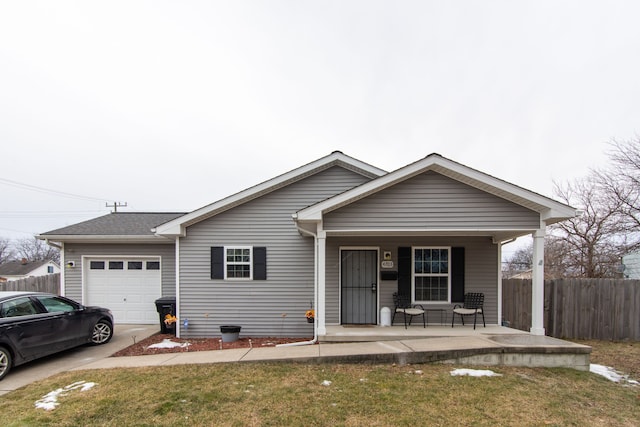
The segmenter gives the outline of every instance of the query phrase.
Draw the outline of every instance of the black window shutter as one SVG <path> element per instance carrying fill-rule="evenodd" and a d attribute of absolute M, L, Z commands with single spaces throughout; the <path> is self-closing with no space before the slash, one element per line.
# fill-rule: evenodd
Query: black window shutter
<path fill-rule="evenodd" d="M 465 284 L 465 247 L 453 247 L 451 250 L 451 298 L 452 302 L 460 303 L 464 302 Z"/>
<path fill-rule="evenodd" d="M 398 250 L 398 294 L 402 295 L 411 296 L 412 265 L 412 251 L 411 247 L 400 247 Z"/>
<path fill-rule="evenodd" d="M 211 247 L 211 279 L 224 279 L 224 247 Z"/>
<path fill-rule="evenodd" d="M 266 247 L 253 247 L 253 280 L 267 280 L 266 257 Z"/>

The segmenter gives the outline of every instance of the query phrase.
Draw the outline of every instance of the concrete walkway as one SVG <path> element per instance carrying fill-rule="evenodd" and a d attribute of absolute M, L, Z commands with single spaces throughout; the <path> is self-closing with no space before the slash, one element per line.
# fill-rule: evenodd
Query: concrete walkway
<path fill-rule="evenodd" d="M 591 348 L 584 346 L 548 337 L 525 334 L 517 335 L 469 336 L 393 340 L 370 342 L 338 343 L 322 343 L 313 345 L 289 346 L 190 352 L 124 357 L 110 357 L 76 367 L 72 370 L 178 365 L 183 364 L 207 364 L 211 363 L 285 361 L 312 363 L 393 363 L 404 364 L 411 363 L 446 362 L 474 365 L 498 365 L 539 367 L 567 367 L 588 371 Z"/>

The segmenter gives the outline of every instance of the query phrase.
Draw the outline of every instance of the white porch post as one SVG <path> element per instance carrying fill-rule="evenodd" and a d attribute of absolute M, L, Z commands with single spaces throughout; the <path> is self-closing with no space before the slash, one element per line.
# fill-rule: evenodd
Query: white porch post
<path fill-rule="evenodd" d="M 497 290 L 498 290 L 497 295 L 498 311 L 497 309 L 498 317 L 497 321 L 498 326 L 502 326 L 503 314 L 503 296 L 502 298 L 503 293 L 502 289 L 503 287 L 502 282 L 503 278 L 502 271 L 502 244 L 498 243 L 497 248 L 498 253 L 497 260 L 497 269 L 498 273 Z"/>
<path fill-rule="evenodd" d="M 318 227 L 317 238 L 317 270 L 318 290 L 316 311 L 317 333 L 318 336 L 326 335 L 326 317 L 325 312 L 326 290 L 326 231 L 320 230 L 321 226 L 319 223 Z"/>
<path fill-rule="evenodd" d="M 533 254 L 532 277 L 532 323 L 530 331 L 532 335 L 545 335 L 544 322 L 544 252 L 545 230 L 546 226 L 543 222 L 541 228 L 532 234 L 533 238 Z"/>
<path fill-rule="evenodd" d="M 176 283 L 175 287 L 176 303 L 176 314 L 177 319 L 181 320 L 181 312 L 180 297 L 181 293 L 180 286 L 180 237 L 175 236 L 175 272 L 176 276 L 175 279 Z M 176 338 L 181 338 L 181 330 L 179 322 L 175 323 Z"/>

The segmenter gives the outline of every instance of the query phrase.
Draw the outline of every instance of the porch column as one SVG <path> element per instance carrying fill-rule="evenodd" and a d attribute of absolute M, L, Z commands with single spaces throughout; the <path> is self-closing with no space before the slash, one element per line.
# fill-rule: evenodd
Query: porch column
<path fill-rule="evenodd" d="M 532 277 L 532 323 L 530 331 L 532 335 L 545 335 L 544 322 L 544 252 L 545 230 L 546 226 L 542 222 L 542 227 L 532 234 L 533 238 L 533 254 Z"/>
<path fill-rule="evenodd" d="M 319 336 L 326 335 L 326 317 L 325 312 L 326 290 L 326 232 L 324 231 L 318 230 L 317 235 L 317 287 L 318 291 L 316 304 L 317 304 L 316 310 L 317 334 Z"/>

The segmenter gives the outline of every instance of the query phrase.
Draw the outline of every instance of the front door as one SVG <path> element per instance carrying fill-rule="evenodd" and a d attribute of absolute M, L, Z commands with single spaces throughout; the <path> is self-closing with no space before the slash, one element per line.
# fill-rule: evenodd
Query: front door
<path fill-rule="evenodd" d="M 377 297 L 378 279 L 377 260 L 378 254 L 376 250 L 341 250 L 341 324 L 377 324 Z"/>

